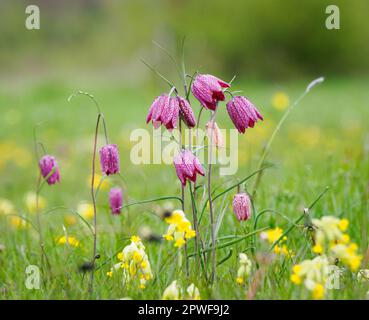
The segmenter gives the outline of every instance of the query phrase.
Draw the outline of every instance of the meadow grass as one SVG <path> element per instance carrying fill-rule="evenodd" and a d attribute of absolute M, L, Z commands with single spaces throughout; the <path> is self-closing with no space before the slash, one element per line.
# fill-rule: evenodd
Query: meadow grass
<path fill-rule="evenodd" d="M 310 240 L 301 223 L 288 234 L 287 246 L 297 254 L 292 258 L 272 255 L 269 245 L 251 237 L 218 250 L 218 282 L 211 286 L 202 275 L 194 257 L 189 258 L 189 277 L 186 276 L 184 267 L 179 265 L 178 251 L 168 242 L 144 241 L 154 275 L 145 289 L 124 286 L 122 277 L 117 273 L 111 279 L 106 274 L 117 260 L 116 255 L 142 227 L 146 226 L 159 236 L 165 233 L 167 225 L 159 216 L 169 201 L 176 208 L 180 208 L 180 202 L 169 200 L 127 207 L 119 216 L 111 216 L 108 206 L 108 189 L 100 190 L 98 197 L 98 260 L 93 294 L 88 292 L 88 275 L 79 270 L 80 266 L 90 260 L 92 252 L 92 233 L 78 217 L 74 225 L 66 225 L 64 217 L 71 215 L 81 201 L 91 202 L 89 184 L 96 112 L 89 101 L 80 98 L 68 104 L 67 99 L 70 94 L 80 89 L 93 93 L 100 103 L 108 123 L 111 142 L 119 144 L 121 159 L 121 173 L 124 178 L 125 201 L 131 202 L 168 196 L 180 196 L 180 184 L 171 165 L 133 165 L 130 161 L 130 150 L 133 144 L 129 139 L 130 131 L 138 127 L 152 129 L 144 123 L 152 98 L 160 93 L 160 89 L 128 89 L 118 83 L 109 84 L 93 83 L 83 88 L 59 81 L 43 81 L 19 88 L 5 84 L 0 90 L 0 107 L 2 118 L 0 130 L 0 197 L 12 201 L 18 213 L 34 222 L 36 217 L 25 206 L 25 193 L 35 190 L 38 169 L 33 152 L 33 129 L 37 123 L 43 123 L 38 129 L 38 139 L 43 142 L 47 151 L 57 157 L 61 169 L 62 181 L 59 185 L 42 187 L 41 195 L 48 202 L 41 215 L 46 251 L 52 267 L 51 273 L 42 265 L 37 232 L 30 226 L 24 229 L 11 224 L 11 216 L 0 215 L 0 294 L 1 299 L 117 299 L 125 297 L 136 299 L 160 299 L 165 288 L 176 278 L 185 288 L 192 282 L 199 288 L 202 298 L 229 299 L 245 299 L 252 286 L 256 285 L 253 299 L 289 299 L 310 298 L 309 293 L 290 282 L 291 266 L 299 261 L 313 257 Z M 273 166 L 265 171 L 254 201 L 253 219 L 240 224 L 232 214 L 231 203 L 235 189 L 214 202 L 216 216 L 224 215 L 217 237 L 219 245 L 253 231 L 253 220 L 257 213 L 267 209 L 271 210 L 260 217 L 257 228 L 280 227 L 285 230 L 328 185 L 329 189 L 310 212 L 313 217 L 331 215 L 350 220 L 349 233 L 352 240 L 358 244 L 360 253 L 365 256 L 368 246 L 368 226 L 369 136 L 368 79 L 328 79 L 325 83 L 315 89 L 296 107 L 277 136 L 266 161 Z M 239 137 L 239 168 L 236 176 L 222 177 L 214 170 L 213 188 L 220 192 L 250 174 L 256 169 L 262 149 L 282 115 L 270 102 L 272 95 L 282 89 L 293 101 L 305 88 L 308 81 L 298 81 L 293 83 L 244 83 L 239 86 L 261 111 L 265 120 Z M 326 298 L 343 299 L 364 299 L 369 288 L 368 284 L 360 284 L 347 272 L 342 289 L 329 291 Z M 244 250 L 253 262 L 253 275 L 247 284 L 237 285 L 238 254 Z M 28 264 L 42 267 L 41 290 L 29 290 L 24 286 Z M 63 224 L 69 235 L 76 237 L 81 243 L 77 248 L 56 244 L 56 238 L 64 234 Z M 206 244 L 210 242 L 208 208 L 200 225 Z M 218 123 L 221 128 L 233 127 L 224 110 L 219 113 Z M 190 218 L 190 194 L 186 188 L 186 214 Z M 107 179 L 109 185 L 122 184 L 121 177 L 112 177 Z M 246 189 L 251 190 L 254 182 L 252 178 L 246 182 Z M 190 239 L 188 252 L 193 253 L 194 241 Z M 261 268 L 259 281 L 255 274 L 257 265 Z M 205 178 L 200 178 L 199 185 L 206 184 Z M 200 109 L 194 104 L 195 113 Z"/>

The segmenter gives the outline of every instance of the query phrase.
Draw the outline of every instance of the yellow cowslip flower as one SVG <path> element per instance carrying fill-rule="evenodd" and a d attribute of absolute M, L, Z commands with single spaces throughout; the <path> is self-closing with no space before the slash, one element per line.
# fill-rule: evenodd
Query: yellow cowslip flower
<path fill-rule="evenodd" d="M 113 271 L 110 271 L 105 274 L 109 277 L 112 277 L 113 275 Z"/>
<path fill-rule="evenodd" d="M 319 284 L 316 284 L 312 292 L 312 295 L 313 299 L 318 300 L 322 299 L 324 296 L 324 287 L 323 285 L 318 283 Z"/>
<path fill-rule="evenodd" d="M 92 204 L 84 202 L 82 202 L 78 205 L 77 210 L 77 211 L 83 218 L 88 219 L 92 219 L 94 215 L 94 208 Z"/>
<path fill-rule="evenodd" d="M 271 229 L 261 233 L 260 236 L 262 240 L 267 240 L 270 244 L 274 244 L 283 234 L 283 229 L 277 227 L 273 229 Z M 292 257 L 294 256 L 294 252 L 287 247 L 283 242 L 286 242 L 288 238 L 286 237 L 288 236 L 284 236 L 279 242 L 279 244 L 274 246 L 274 253 L 285 256 Z"/>
<path fill-rule="evenodd" d="M 28 192 L 25 197 L 25 201 L 26 207 L 29 213 L 36 213 L 37 207 L 38 205 L 38 210 L 40 211 L 44 209 L 45 209 L 47 203 L 45 199 L 41 196 L 39 195 L 37 200 L 37 196 L 36 193 L 32 192 Z"/>
<path fill-rule="evenodd" d="M 344 232 L 347 230 L 349 223 L 350 222 L 346 219 L 341 219 L 338 224 L 339 229 Z"/>
<path fill-rule="evenodd" d="M 60 245 L 69 245 L 73 247 L 77 247 L 81 244 L 80 243 L 75 237 L 71 236 L 62 236 L 58 238 L 57 237 L 56 243 Z"/>
<path fill-rule="evenodd" d="M 272 97 L 272 105 L 276 110 L 281 111 L 285 110 L 289 105 L 289 98 L 287 94 L 283 92 L 276 92 Z"/>
<path fill-rule="evenodd" d="M 162 300 L 179 300 L 180 298 L 181 289 L 177 283 L 177 280 L 174 280 L 164 291 L 163 293 Z"/>
<path fill-rule="evenodd" d="M 293 266 L 292 271 L 290 278 L 291 282 L 296 285 L 300 285 L 303 283 L 306 289 L 310 291 L 312 294 L 313 299 L 322 299 L 324 296 L 324 286 L 328 278 L 329 270 L 329 264 L 327 256 L 318 256 L 311 260 L 305 260 L 300 263 Z"/>
<path fill-rule="evenodd" d="M 114 265 L 114 267 L 109 271 L 114 272 L 114 270 L 122 270 L 123 274 L 123 278 L 127 285 L 131 283 L 137 279 L 139 289 L 145 289 L 147 281 L 153 278 L 150 263 L 143 244 L 141 240 L 138 236 L 131 236 L 131 243 L 124 248 L 121 252 L 117 254 L 117 257 L 120 262 Z"/>
<path fill-rule="evenodd" d="M 186 299 L 195 300 L 201 300 L 201 298 L 199 290 L 192 282 L 187 288 L 186 290 L 187 296 L 186 294 Z"/>
<path fill-rule="evenodd" d="M 313 246 L 312 251 L 317 254 L 322 254 L 323 252 L 323 248 L 321 244 L 317 244 Z"/>
<path fill-rule="evenodd" d="M 15 228 L 18 229 L 25 229 L 29 228 L 29 223 L 25 220 L 18 216 L 10 216 L 9 219 L 10 224 Z"/>
<path fill-rule="evenodd" d="M 94 177 L 94 189 L 97 189 L 100 185 L 100 190 L 101 190 L 105 191 L 109 189 L 109 183 L 106 177 L 102 177 L 101 175 L 97 174 L 95 174 Z M 92 175 L 90 175 L 87 181 L 88 186 L 90 187 L 91 185 Z"/>
<path fill-rule="evenodd" d="M 141 238 L 138 236 L 133 235 L 130 240 L 134 243 L 141 243 Z"/>
<path fill-rule="evenodd" d="M 240 253 L 239 256 L 239 268 L 237 272 L 237 276 L 236 281 L 238 284 L 243 284 L 246 278 L 248 278 L 251 272 L 252 264 L 251 260 L 248 257 L 245 253 Z"/>
<path fill-rule="evenodd" d="M 16 212 L 15 208 L 12 202 L 7 199 L 3 198 L 0 198 L 0 215 L 2 215 L 15 214 Z"/>
<path fill-rule="evenodd" d="M 181 210 L 175 210 L 170 216 L 165 219 L 165 222 L 169 224 L 167 231 L 163 236 L 164 239 L 168 241 L 174 241 L 174 247 L 181 248 L 186 242 L 186 240 L 192 238 L 196 236 L 196 232 L 192 229 L 190 221 L 186 218 L 184 212 Z"/>
<path fill-rule="evenodd" d="M 355 243 L 345 244 L 340 243 L 340 244 L 333 245 L 330 250 L 333 257 L 337 259 L 350 268 L 352 272 L 356 272 L 358 268 L 359 268 L 361 264 L 362 256 L 358 254 L 357 253 L 358 248 L 356 244 Z"/>
<path fill-rule="evenodd" d="M 369 269 L 361 269 L 357 274 L 357 280 L 360 282 L 368 282 L 369 280 Z"/>

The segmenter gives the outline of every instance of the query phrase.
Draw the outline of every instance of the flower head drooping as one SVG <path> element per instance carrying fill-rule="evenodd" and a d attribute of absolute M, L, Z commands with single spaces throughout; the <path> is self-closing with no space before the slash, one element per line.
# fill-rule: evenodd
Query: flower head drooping
<path fill-rule="evenodd" d="M 222 133 L 219 128 L 216 122 L 214 121 L 209 121 L 206 125 L 207 134 L 209 142 L 211 140 L 212 140 L 212 144 L 218 147 L 224 147 L 224 139 Z"/>
<path fill-rule="evenodd" d="M 174 159 L 174 164 L 176 171 L 177 175 L 183 186 L 185 186 L 187 179 L 193 182 L 196 182 L 196 178 L 197 174 L 204 176 L 205 172 L 200 162 L 196 156 L 191 152 L 187 150 L 184 150 L 178 154 Z"/>
<path fill-rule="evenodd" d="M 112 188 L 109 193 L 109 201 L 112 214 L 120 214 L 121 212 L 122 205 L 123 201 L 122 194 L 122 189 L 120 188 Z"/>
<path fill-rule="evenodd" d="M 259 120 L 257 119 L 263 120 L 263 118 L 259 112 L 253 104 L 243 96 L 236 96 L 227 103 L 226 107 L 229 115 L 237 130 L 241 133 L 245 133 L 246 128 L 250 127 L 254 127 L 254 124 Z"/>
<path fill-rule="evenodd" d="M 119 154 L 118 149 L 116 144 L 110 144 L 103 146 L 100 150 L 100 160 L 101 168 L 102 172 L 108 176 L 114 174 L 119 173 L 120 171 Z"/>
<path fill-rule="evenodd" d="M 239 262 L 240 266 L 237 273 L 237 277 L 236 282 L 239 284 L 243 284 L 248 276 L 250 275 L 252 266 L 252 263 L 245 253 L 240 253 L 239 256 Z"/>
<path fill-rule="evenodd" d="M 180 248 L 186 243 L 186 240 L 195 237 L 196 234 L 194 230 L 192 229 L 190 221 L 186 218 L 184 212 L 181 210 L 175 210 L 169 217 L 165 218 L 165 222 L 169 224 L 169 226 L 166 234 L 163 235 L 164 239 L 168 241 L 174 241 L 175 242 L 174 246 Z"/>
<path fill-rule="evenodd" d="M 188 101 L 185 99 L 179 96 L 177 96 L 177 97 L 179 108 L 180 115 L 182 119 L 189 128 L 192 128 L 196 126 L 196 120 L 192 109 Z"/>
<path fill-rule="evenodd" d="M 147 281 L 153 278 L 150 263 L 143 244 L 141 240 L 138 236 L 131 236 L 131 243 L 124 248 L 122 252 L 119 253 L 117 257 L 120 261 L 119 263 L 115 264 L 107 274 L 108 277 L 112 277 L 115 272 L 123 269 L 123 280 L 127 285 L 135 281 L 138 283 L 139 288 L 144 289 Z"/>
<path fill-rule="evenodd" d="M 249 197 L 247 193 L 239 193 L 234 196 L 233 201 L 233 209 L 234 213 L 238 220 L 239 221 L 244 221 L 249 219 L 251 215 L 251 202 Z"/>
<path fill-rule="evenodd" d="M 224 101 L 225 97 L 222 89 L 231 87 L 229 84 L 212 75 L 205 75 L 199 74 L 195 79 L 192 84 L 191 90 L 196 99 L 206 108 L 211 110 L 215 110 L 217 106 L 217 101 Z"/>
<path fill-rule="evenodd" d="M 45 155 L 40 159 L 39 164 L 40 170 L 43 177 L 43 178 L 47 178 L 47 182 L 50 186 L 60 181 L 60 174 L 58 166 L 56 161 L 54 157 L 49 155 Z"/>
<path fill-rule="evenodd" d="M 152 104 L 149 111 L 146 121 L 148 123 L 152 121 L 154 128 L 158 128 L 161 124 L 165 126 L 169 131 L 177 127 L 177 121 L 179 117 L 179 101 L 175 97 L 170 97 L 166 94 L 162 94 L 162 95 L 156 98 Z"/>
<path fill-rule="evenodd" d="M 305 260 L 302 262 L 293 266 L 290 281 L 299 286 L 302 282 L 308 290 L 312 292 L 313 299 L 321 299 L 324 297 L 325 289 L 325 285 L 328 279 L 329 271 L 329 264 L 328 260 L 326 256 L 318 256 L 311 260 Z"/>

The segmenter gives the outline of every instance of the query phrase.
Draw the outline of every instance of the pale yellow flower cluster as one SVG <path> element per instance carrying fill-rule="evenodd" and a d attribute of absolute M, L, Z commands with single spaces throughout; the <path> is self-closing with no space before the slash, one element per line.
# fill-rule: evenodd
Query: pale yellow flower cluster
<path fill-rule="evenodd" d="M 261 232 L 260 236 L 262 240 L 267 240 L 270 244 L 274 244 L 283 234 L 283 229 L 276 227 L 276 228 L 268 230 L 264 232 Z M 287 240 L 287 236 L 284 236 L 279 242 L 278 244 L 274 246 L 274 253 L 285 256 L 289 257 L 293 257 L 294 256 L 294 252 L 290 249 L 289 250 L 287 246 L 285 243 Z"/>
<path fill-rule="evenodd" d="M 162 298 L 164 300 L 178 300 L 182 299 L 189 300 L 199 300 L 201 299 L 199 290 L 198 289 L 193 283 L 188 286 L 186 290 L 185 294 L 183 294 L 183 290 L 176 280 L 175 280 L 164 290 Z"/>
<path fill-rule="evenodd" d="M 239 262 L 240 266 L 237 272 L 237 277 L 236 282 L 239 284 L 243 284 L 245 281 L 249 276 L 251 272 L 252 264 L 251 260 L 248 257 L 245 253 L 240 253 L 239 256 Z"/>
<path fill-rule="evenodd" d="M 166 234 L 163 235 L 164 239 L 168 241 L 174 241 L 174 247 L 181 248 L 186 242 L 186 240 L 195 237 L 196 235 L 195 231 L 192 229 L 190 221 L 186 218 L 184 212 L 181 210 L 175 210 L 169 217 L 165 218 L 165 222 L 169 224 Z"/>
<path fill-rule="evenodd" d="M 303 283 L 306 288 L 311 291 L 313 299 L 321 299 L 324 297 L 325 289 L 325 285 L 328 277 L 329 271 L 329 264 L 328 260 L 326 256 L 318 256 L 311 260 L 305 260 L 299 264 L 294 265 L 292 269 L 292 274 L 290 278 L 293 283 L 297 285 Z"/>
<path fill-rule="evenodd" d="M 124 248 L 117 256 L 120 262 L 114 265 L 114 267 L 108 272 L 106 276 L 113 277 L 114 272 L 123 269 L 123 277 L 126 284 L 131 284 L 134 280 L 138 279 L 140 289 L 144 289 L 147 281 L 153 278 L 153 276 L 149 260 L 147 255 L 145 251 L 145 248 L 141 240 L 138 236 L 131 236 L 131 243 Z"/>
<path fill-rule="evenodd" d="M 329 257 L 333 259 L 339 259 L 340 262 L 349 267 L 351 271 L 356 272 L 360 266 L 362 258 L 362 256 L 357 253 L 358 249 L 357 245 L 350 241 L 350 237 L 346 232 L 348 228 L 349 222 L 347 219 L 341 219 L 331 216 L 325 216 L 320 219 L 312 219 L 312 222 L 315 228 L 315 244 L 312 250 L 314 253 L 321 254 L 325 253 Z"/>

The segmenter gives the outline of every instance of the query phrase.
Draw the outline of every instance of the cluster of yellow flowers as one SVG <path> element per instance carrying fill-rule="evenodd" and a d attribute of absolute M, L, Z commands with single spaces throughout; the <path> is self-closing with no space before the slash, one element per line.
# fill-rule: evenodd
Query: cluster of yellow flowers
<path fill-rule="evenodd" d="M 276 227 L 276 228 L 268 230 L 264 232 L 261 232 L 260 236 L 262 240 L 266 240 L 271 244 L 275 243 L 282 235 L 283 233 L 283 229 Z M 288 249 L 287 245 L 285 243 L 287 240 L 287 236 L 285 236 L 280 240 L 279 244 L 274 246 L 274 252 L 279 255 L 287 256 L 288 257 L 292 257 L 294 256 L 294 252 L 292 250 Z"/>
<path fill-rule="evenodd" d="M 169 224 L 168 231 L 162 236 L 168 241 L 174 241 L 174 246 L 180 248 L 186 243 L 186 240 L 195 237 L 196 235 L 195 231 L 192 229 L 190 221 L 186 218 L 184 212 L 181 210 L 175 210 L 169 217 L 165 218 L 165 222 Z"/>
<path fill-rule="evenodd" d="M 243 284 L 248 276 L 249 276 L 251 272 L 252 264 L 251 260 L 249 259 L 245 253 L 240 253 L 239 256 L 239 262 L 240 266 L 237 273 L 237 277 L 236 282 L 239 284 Z"/>
<path fill-rule="evenodd" d="M 175 280 L 164 290 L 162 298 L 164 300 L 178 300 L 182 299 L 191 300 L 199 300 L 201 299 L 200 294 L 198 289 L 193 283 L 188 286 L 186 290 L 185 294 L 183 294 L 183 290 L 177 282 L 177 280 Z"/>
<path fill-rule="evenodd" d="M 328 259 L 324 256 L 318 256 L 311 260 L 305 260 L 299 264 L 294 265 L 292 269 L 292 273 L 290 278 L 293 283 L 299 285 L 303 282 L 305 286 L 308 290 L 312 292 L 313 299 L 321 299 L 324 297 L 325 287 L 329 272 L 329 264 Z"/>
<path fill-rule="evenodd" d="M 349 268 L 353 272 L 357 271 L 361 264 L 362 256 L 357 253 L 358 249 L 357 245 L 350 241 L 350 237 L 346 232 L 350 222 L 346 219 L 341 219 L 331 216 L 324 216 L 320 219 L 312 219 L 312 223 L 314 228 L 314 245 L 312 249 L 318 256 L 311 260 L 306 260 L 293 266 L 290 279 L 294 284 L 299 285 L 303 283 L 308 290 L 312 292 L 313 299 L 320 299 L 324 298 L 325 290 L 325 286 L 328 278 L 329 268 L 329 263 L 334 264 L 341 263 Z M 358 279 L 362 277 L 362 273 L 358 275 Z"/>
<path fill-rule="evenodd" d="M 343 264 L 349 267 L 351 271 L 356 272 L 360 266 L 362 258 L 362 256 L 357 253 L 358 247 L 355 243 L 351 242 L 349 236 L 346 232 L 350 222 L 346 219 L 341 219 L 331 216 L 325 216 L 320 219 L 312 219 L 313 226 L 315 227 L 315 244 L 312 249 L 315 254 L 325 254 L 333 259 L 338 259 Z"/>
<path fill-rule="evenodd" d="M 59 245 L 68 245 L 72 247 L 77 247 L 81 244 L 80 243 L 75 237 L 71 236 L 61 236 L 56 239 L 56 243 Z"/>
<path fill-rule="evenodd" d="M 8 216 L 10 225 L 17 229 L 26 229 L 30 226 L 28 222 L 20 216 L 18 211 L 10 200 L 4 198 L 0 198 L 0 215 Z M 27 213 L 35 214 L 37 210 L 37 206 L 39 211 L 45 209 L 47 202 L 42 196 L 38 196 L 38 203 L 36 200 L 36 194 L 33 192 L 27 192 L 24 198 L 24 202 L 25 208 Z"/>
<path fill-rule="evenodd" d="M 140 280 L 139 281 L 139 288 L 144 289 L 147 281 L 153 278 L 150 263 L 143 244 L 141 240 L 138 236 L 131 236 L 131 243 L 124 248 L 116 257 L 121 261 L 113 266 L 109 272 L 108 271 L 106 276 L 113 277 L 114 271 L 118 270 L 123 269 L 123 275 L 125 283 L 128 284 L 132 282 L 136 279 Z"/>

